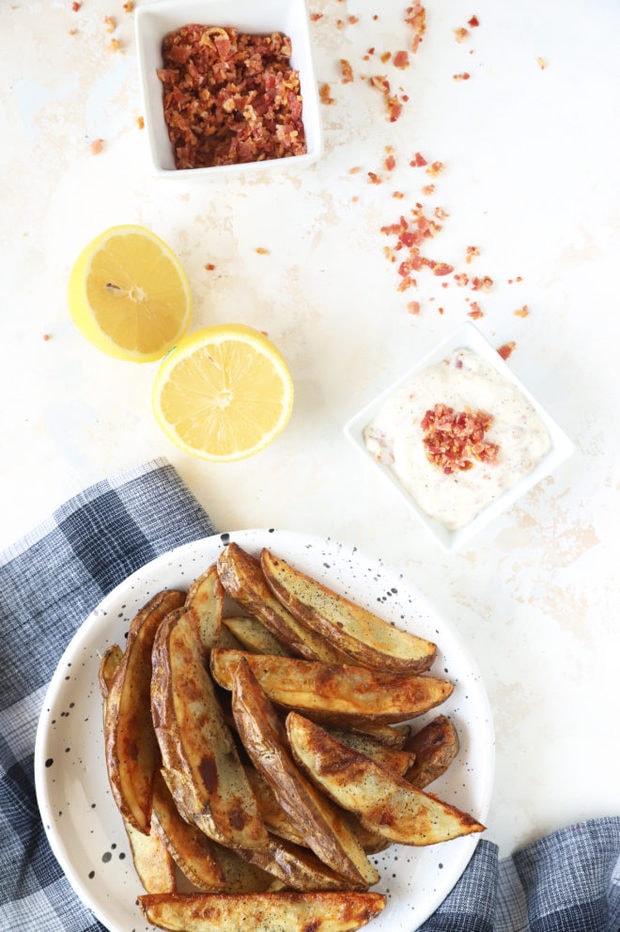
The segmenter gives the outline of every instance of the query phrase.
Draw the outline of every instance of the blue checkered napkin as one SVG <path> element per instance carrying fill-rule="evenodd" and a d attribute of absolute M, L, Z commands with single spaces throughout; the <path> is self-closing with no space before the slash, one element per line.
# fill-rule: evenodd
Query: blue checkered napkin
<path fill-rule="evenodd" d="M 0 930 L 36 932 L 81 932 L 103 928 L 76 898 L 49 848 L 39 816 L 35 796 L 33 762 L 36 727 L 46 688 L 66 647 L 77 628 L 108 592 L 135 570 L 174 547 L 214 533 L 212 523 L 170 465 L 158 459 L 115 480 L 102 482 L 84 491 L 57 510 L 49 521 L 0 557 Z"/>
<path fill-rule="evenodd" d="M 169 464 L 159 459 L 117 479 L 99 483 L 60 507 L 48 522 L 0 557 L 0 932 L 80 932 L 103 929 L 73 893 L 48 846 L 37 809 L 34 786 L 33 755 L 37 722 L 48 684 L 64 650 L 77 628 L 107 593 L 136 569 L 176 546 L 214 533 L 209 519 Z M 564 828 L 498 864 L 498 846 L 481 839 L 465 873 L 435 914 L 421 927 L 420 932 L 620 932 L 620 818 L 608 818 Z"/>

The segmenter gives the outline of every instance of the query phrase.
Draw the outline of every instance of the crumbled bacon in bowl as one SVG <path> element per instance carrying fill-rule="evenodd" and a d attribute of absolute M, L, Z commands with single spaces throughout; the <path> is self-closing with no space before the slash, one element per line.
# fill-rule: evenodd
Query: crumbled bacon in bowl
<path fill-rule="evenodd" d="M 265 35 L 246 34 L 232 27 L 228 28 L 188 24 L 168 34 L 162 44 L 163 67 L 157 70 L 162 83 L 164 115 L 177 169 L 198 168 L 263 161 L 305 154 L 307 150 L 303 122 L 299 74 L 291 66 L 291 40 L 280 31 Z"/>
<path fill-rule="evenodd" d="M 475 411 L 469 409 L 457 412 L 451 407 L 438 402 L 432 409 L 426 411 L 421 423 L 424 434 L 423 440 L 427 457 L 431 463 L 440 468 L 445 474 L 450 474 L 456 470 L 464 471 L 473 468 L 474 461 L 492 463 L 496 461 L 499 450 L 498 445 L 485 440 L 485 434 L 493 422 L 493 416 L 481 410 Z"/>

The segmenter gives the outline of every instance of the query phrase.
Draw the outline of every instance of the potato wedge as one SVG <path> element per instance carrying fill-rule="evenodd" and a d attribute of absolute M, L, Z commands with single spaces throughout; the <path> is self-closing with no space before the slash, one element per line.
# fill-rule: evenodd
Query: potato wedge
<path fill-rule="evenodd" d="M 333 738 L 363 754 L 387 769 L 403 777 L 412 767 L 415 761 L 415 754 L 409 751 L 401 750 L 384 745 L 370 736 L 342 729 L 325 728 Z"/>
<path fill-rule="evenodd" d="M 154 596 L 138 613 L 130 623 L 125 652 L 109 684 L 104 713 L 104 730 L 106 765 L 113 797 L 123 817 L 139 831 L 148 834 L 150 827 L 153 776 L 159 765 L 159 752 L 150 712 L 151 650 L 156 631 L 167 614 L 184 603 L 186 593 L 179 590 L 166 590 Z M 100 669 L 100 679 L 105 675 Z"/>
<path fill-rule="evenodd" d="M 242 649 L 248 650 L 257 653 L 284 656 L 292 656 L 291 651 L 280 641 L 257 619 L 250 617 L 235 616 L 223 619 L 223 624 L 235 637 Z"/>
<path fill-rule="evenodd" d="M 269 873 L 280 882 L 283 888 L 309 892 L 320 890 L 349 890 L 353 888 L 351 881 L 334 871 L 320 860 L 311 850 L 280 837 L 270 834 L 267 849 L 236 850 L 240 857 L 247 859 L 250 864 Z M 366 885 L 361 885 L 361 889 L 366 889 Z"/>
<path fill-rule="evenodd" d="M 351 662 L 374 669 L 403 674 L 426 672 L 434 662 L 437 647 L 434 643 L 398 628 L 296 569 L 264 548 L 259 561 L 268 586 L 277 599 L 297 620 L 351 658 Z"/>
<path fill-rule="evenodd" d="M 342 662 L 344 658 L 341 652 L 332 646 L 310 629 L 300 624 L 282 605 L 274 596 L 266 583 L 259 561 L 232 541 L 223 549 L 218 558 L 217 565 L 220 580 L 225 590 L 239 605 L 262 623 L 273 636 L 290 647 L 292 653 L 308 659 L 316 659 L 328 662 Z"/>
<path fill-rule="evenodd" d="M 153 812 L 151 816 L 151 831 L 148 836 L 136 830 L 131 824 L 124 820 L 124 824 L 129 840 L 133 863 L 141 883 L 147 893 L 173 893 L 177 891 L 175 864 L 158 830 L 157 814 Z"/>
<path fill-rule="evenodd" d="M 451 721 L 445 715 L 440 715 L 431 721 L 423 728 L 416 733 L 411 735 L 406 744 L 406 749 L 415 752 L 415 761 L 404 775 L 406 780 L 421 790 L 439 777 L 447 770 L 459 751 L 459 740 L 457 732 Z"/>
<path fill-rule="evenodd" d="M 181 610 L 169 615 L 158 630 L 153 647 L 151 702 L 153 722 L 163 761 L 165 778 L 180 812 L 214 840 L 231 847 L 253 848 L 267 845 L 267 832 L 258 812 L 256 801 L 246 778 L 233 737 L 227 725 L 205 662 L 206 652 L 190 616 Z"/>
<path fill-rule="evenodd" d="M 253 932 L 309 932 L 351 932 L 364 926 L 383 911 L 386 900 L 382 894 L 354 892 L 332 893 L 328 892 L 312 893 L 278 892 L 252 895 L 171 895 L 142 895 L 138 900 L 147 920 L 162 928 L 187 932 L 240 932 L 247 929 Z"/>
<path fill-rule="evenodd" d="M 316 784 L 344 809 L 357 814 L 363 826 L 401 844 L 424 846 L 446 841 L 467 834 L 484 831 L 484 827 L 472 816 L 425 793 L 371 761 L 365 756 L 335 740 L 323 728 L 292 711 L 286 718 L 287 735 L 294 758 Z"/>
<path fill-rule="evenodd" d="M 253 766 L 249 764 L 245 766 L 247 778 L 257 800 L 259 812 L 269 832 L 303 847 L 307 844 L 303 829 L 300 825 L 287 814 L 280 804 L 274 791 L 263 775 Z"/>
<path fill-rule="evenodd" d="M 241 657 L 245 657 L 264 691 L 274 704 L 284 708 L 297 710 L 316 720 L 339 725 L 401 722 L 412 718 L 442 703 L 453 692 L 453 685 L 447 680 L 426 675 L 401 676 L 381 673 L 357 666 L 329 664 L 313 661 L 254 654 L 215 648 L 211 653 L 210 661 L 213 677 L 223 688 L 232 689 L 235 668 Z"/>
<path fill-rule="evenodd" d="M 288 751 L 284 729 L 274 707 L 261 688 L 246 659 L 241 656 L 234 671 L 232 687 L 232 708 L 237 728 L 245 749 L 255 766 L 271 786 L 285 812 L 302 826 L 308 845 L 318 858 L 356 887 L 367 887 L 377 882 L 379 877 L 341 815 L 336 809 L 297 768 Z"/>
<path fill-rule="evenodd" d="M 108 696 L 110 687 L 123 658 L 123 653 L 122 649 L 117 643 L 107 648 L 101 659 L 98 672 L 98 678 L 101 693 L 105 703 Z"/>
<path fill-rule="evenodd" d="M 195 580 L 191 585 L 188 591 L 185 606 L 195 613 L 194 620 L 198 628 L 202 644 L 205 648 L 209 649 L 219 643 L 219 637 L 222 625 L 222 616 L 224 601 L 224 591 L 218 576 L 217 568 L 214 563 L 209 569 Z"/>

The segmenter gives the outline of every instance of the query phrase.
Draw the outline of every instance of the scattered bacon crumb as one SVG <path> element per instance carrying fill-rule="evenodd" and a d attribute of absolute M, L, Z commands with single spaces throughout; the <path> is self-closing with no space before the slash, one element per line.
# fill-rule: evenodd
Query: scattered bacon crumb
<path fill-rule="evenodd" d="M 547 67 L 545 59 L 541 57 L 537 57 L 537 63 L 541 69 L 542 70 L 543 70 Z"/>
<path fill-rule="evenodd" d="M 473 319 L 478 319 L 484 316 L 483 312 L 478 303 L 474 301 L 470 305 L 470 310 L 467 315 Z"/>
<path fill-rule="evenodd" d="M 396 163 L 395 157 L 392 153 L 388 153 L 384 161 L 384 165 L 387 171 L 391 171 L 395 169 Z"/>
<path fill-rule="evenodd" d="M 392 55 L 392 53 L 388 51 L 387 51 L 383 53 L 382 53 L 380 57 L 381 62 L 383 63 L 387 63 L 391 59 Z"/>
<path fill-rule="evenodd" d="M 466 262 L 471 263 L 473 257 L 480 255 L 480 251 L 479 247 L 475 246 L 468 246 L 466 249 Z"/>
<path fill-rule="evenodd" d="M 463 73 L 458 73 L 453 75 L 453 79 L 457 81 L 466 81 L 470 79 L 471 75 L 467 72 L 461 72 Z"/>
<path fill-rule="evenodd" d="M 377 185 L 382 183 L 382 180 L 375 172 L 369 171 L 368 174 L 369 183 Z"/>
<path fill-rule="evenodd" d="M 383 95 L 387 110 L 389 121 L 394 122 L 400 117 L 402 110 L 402 105 L 398 100 L 396 96 L 392 94 L 389 82 L 385 76 L 381 75 L 369 76 L 369 82 L 371 86 L 379 90 Z"/>
<path fill-rule="evenodd" d="M 410 65 L 410 62 L 408 52 L 405 50 L 401 50 L 396 52 L 393 58 L 393 65 L 397 68 L 403 70 L 407 69 Z"/>
<path fill-rule="evenodd" d="M 126 1 L 123 5 L 123 10 L 125 13 L 129 13 L 133 12 L 134 8 L 134 4 L 133 0 L 126 0 Z"/>
<path fill-rule="evenodd" d="M 76 28 L 73 28 L 69 30 L 69 35 L 73 35 L 71 36 L 77 35 L 78 31 Z"/>
<path fill-rule="evenodd" d="M 205 264 L 205 270 L 206 268 L 207 272 L 211 272 L 213 271 L 215 267 L 213 263 L 211 262 L 207 262 L 206 266 Z"/>
<path fill-rule="evenodd" d="M 119 40 L 114 37 L 110 42 L 108 46 L 109 51 L 113 53 L 119 52 L 121 49 L 121 44 Z"/>
<path fill-rule="evenodd" d="M 345 24 L 343 19 L 338 19 L 336 25 L 337 25 L 337 29 L 341 30 L 344 29 Z"/>
<path fill-rule="evenodd" d="M 407 304 L 407 312 L 413 315 L 418 315 L 420 312 L 420 301 L 412 301 Z"/>
<path fill-rule="evenodd" d="M 483 278 L 476 277 L 472 279 L 471 284 L 473 290 L 478 291 L 488 292 L 492 288 L 493 284 L 493 279 L 488 276 L 481 277 Z"/>
<path fill-rule="evenodd" d="M 104 16 L 104 22 L 105 26 L 108 33 L 112 33 L 116 29 L 117 25 L 115 18 L 111 16 Z"/>
<path fill-rule="evenodd" d="M 359 17 L 355 15 L 350 15 L 348 18 L 348 23 L 352 25 L 353 25 L 359 22 Z"/>
<path fill-rule="evenodd" d="M 270 254 L 270 250 L 264 247 L 257 247 L 255 251 L 256 251 L 257 254 L 262 255 L 268 255 Z"/>
<path fill-rule="evenodd" d="M 465 27 L 460 27 L 454 30 L 456 41 L 460 43 L 464 41 L 469 34 L 469 32 Z"/>
<path fill-rule="evenodd" d="M 298 73 L 290 65 L 292 51 L 290 38 L 278 31 L 266 36 L 243 33 L 232 27 L 228 28 L 189 24 L 165 35 L 162 45 L 163 67 L 156 71 L 163 85 L 163 107 L 177 168 L 193 168 L 244 163 L 287 157 L 305 153 L 306 145 L 302 118 L 302 103 Z"/>
<path fill-rule="evenodd" d="M 404 197 L 404 193 L 400 191 L 394 191 L 391 196 L 395 199 L 403 199 Z"/>
<path fill-rule="evenodd" d="M 74 12 L 78 12 L 83 4 L 78 0 L 74 0 L 72 4 L 72 11 Z"/>
<path fill-rule="evenodd" d="M 44 333 L 43 336 L 43 340 L 46 342 L 51 340 L 51 334 L 47 333 Z"/>
<path fill-rule="evenodd" d="M 104 139 L 96 139 L 90 144 L 90 148 L 91 154 L 96 155 L 101 153 L 104 147 Z"/>
<path fill-rule="evenodd" d="M 505 360 L 509 358 L 512 354 L 516 346 L 516 341 L 510 341 L 499 347 L 497 351 L 501 358 Z"/>
<path fill-rule="evenodd" d="M 524 318 L 528 316 L 530 312 L 527 303 L 520 308 L 514 311 L 515 316 Z"/>
<path fill-rule="evenodd" d="M 410 166 L 415 167 L 422 167 L 428 165 L 427 161 L 421 153 L 416 152 L 413 158 L 409 163 Z"/>
<path fill-rule="evenodd" d="M 433 184 L 428 184 L 430 185 L 423 186 L 421 190 L 421 191 L 425 196 L 429 196 L 433 194 L 435 190 L 435 185 Z"/>
<path fill-rule="evenodd" d="M 335 103 L 335 99 L 331 97 L 331 89 L 329 83 L 323 83 L 320 88 L 319 93 L 320 99 L 323 104 L 327 105 L 331 105 Z"/>
<path fill-rule="evenodd" d="M 444 163 L 440 161 L 435 161 L 430 164 L 426 169 L 426 173 L 432 176 L 438 175 L 445 167 Z"/>
<path fill-rule="evenodd" d="M 319 12 L 312 12 L 310 15 L 310 19 L 312 22 L 316 22 L 322 18 L 324 14 Z"/>
<path fill-rule="evenodd" d="M 349 170 L 349 174 L 355 174 L 359 173 L 362 169 L 361 170 L 361 166 L 355 166 L 350 169 Z"/>
<path fill-rule="evenodd" d="M 342 76 L 342 84 L 353 82 L 354 78 L 353 70 L 350 62 L 346 59 L 340 59 L 340 63 Z"/>
<path fill-rule="evenodd" d="M 426 11 L 420 0 L 414 0 L 413 4 L 407 8 L 404 22 L 412 28 L 413 34 L 411 49 L 415 54 L 418 50 L 419 46 L 423 40 L 426 29 Z"/>
<path fill-rule="evenodd" d="M 493 422 L 493 416 L 481 410 L 473 411 L 469 409 L 455 413 L 454 408 L 438 402 L 432 409 L 427 410 L 421 422 L 421 426 L 424 432 L 423 442 L 426 455 L 430 462 L 448 475 L 452 474 L 455 470 L 466 471 L 474 467 L 474 461 L 492 463 L 496 462 L 499 449 L 498 445 L 483 438 Z"/>
<path fill-rule="evenodd" d="M 472 28 L 478 27 L 480 24 L 477 16 L 473 15 L 468 21 L 468 25 Z"/>
<path fill-rule="evenodd" d="M 136 122 L 139 129 L 143 131 L 145 124 L 144 117 L 140 115 L 136 118 Z"/>

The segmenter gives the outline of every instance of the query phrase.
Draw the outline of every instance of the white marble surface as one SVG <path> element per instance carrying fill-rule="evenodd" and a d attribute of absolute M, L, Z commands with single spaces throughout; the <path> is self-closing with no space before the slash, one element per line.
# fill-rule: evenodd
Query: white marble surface
<path fill-rule="evenodd" d="M 324 107 L 325 154 L 310 170 L 198 186 L 152 176 L 140 114 L 132 15 L 116 0 L 85 0 L 76 13 L 69 0 L 8 0 L 0 6 L 0 282 L 3 350 L 1 381 L 0 547 L 9 545 L 84 485 L 160 454 L 169 458 L 221 529 L 274 526 L 346 539 L 405 572 L 455 625 L 484 674 L 497 730 L 497 774 L 487 836 L 506 854 L 530 839 L 580 818 L 620 812 L 616 758 L 619 522 L 618 259 L 620 252 L 620 87 L 617 51 L 620 10 L 616 0 L 523 0 L 518 4 L 444 2 L 429 6 L 427 36 L 405 72 L 380 62 L 380 52 L 407 47 L 410 37 L 400 4 L 313 0 L 309 9 L 325 15 L 311 25 L 319 83 L 329 82 L 335 103 Z M 509 364 L 577 444 L 576 455 L 457 555 L 446 556 L 401 507 L 396 495 L 344 440 L 342 425 L 358 408 L 467 317 L 469 301 L 477 299 L 484 313 L 478 326 L 493 343 L 517 342 Z M 254 459 L 223 467 L 188 458 L 171 447 L 151 417 L 149 396 L 155 367 L 115 362 L 85 344 L 68 317 L 65 293 L 70 266 L 86 241 L 109 225 L 142 222 L 168 241 L 185 263 L 195 295 L 195 326 L 222 321 L 242 321 L 267 330 L 289 361 L 298 393 L 292 420 L 278 442 Z M 480 294 L 428 274 L 420 274 L 417 292 L 398 293 L 396 268 L 383 253 L 390 239 L 379 231 L 420 200 L 449 214 L 426 254 L 495 281 L 491 291 Z M 381 96 L 361 75 L 383 74 L 409 95 L 400 121 L 388 123 Z M 407 164 L 416 151 L 445 164 L 432 196 L 421 195 L 429 176 Z M 481 23 L 460 44 L 454 34 L 474 13 Z M 356 81 L 341 84 L 338 59 L 350 59 Z M 386 144 L 393 147 L 397 165 L 389 175 L 383 168 Z M 468 244 L 481 250 L 471 264 L 464 262 Z M 420 300 L 420 315 L 408 314 L 407 302 Z M 368 171 L 382 175 L 382 185 L 368 184 Z M 117 19 L 116 31 L 107 33 L 105 16 Z M 105 142 L 98 156 L 89 150 L 96 138 Z M 369 62 L 361 59 L 371 45 L 378 51 Z M 531 313 L 523 319 L 513 312 L 525 304 Z"/>

